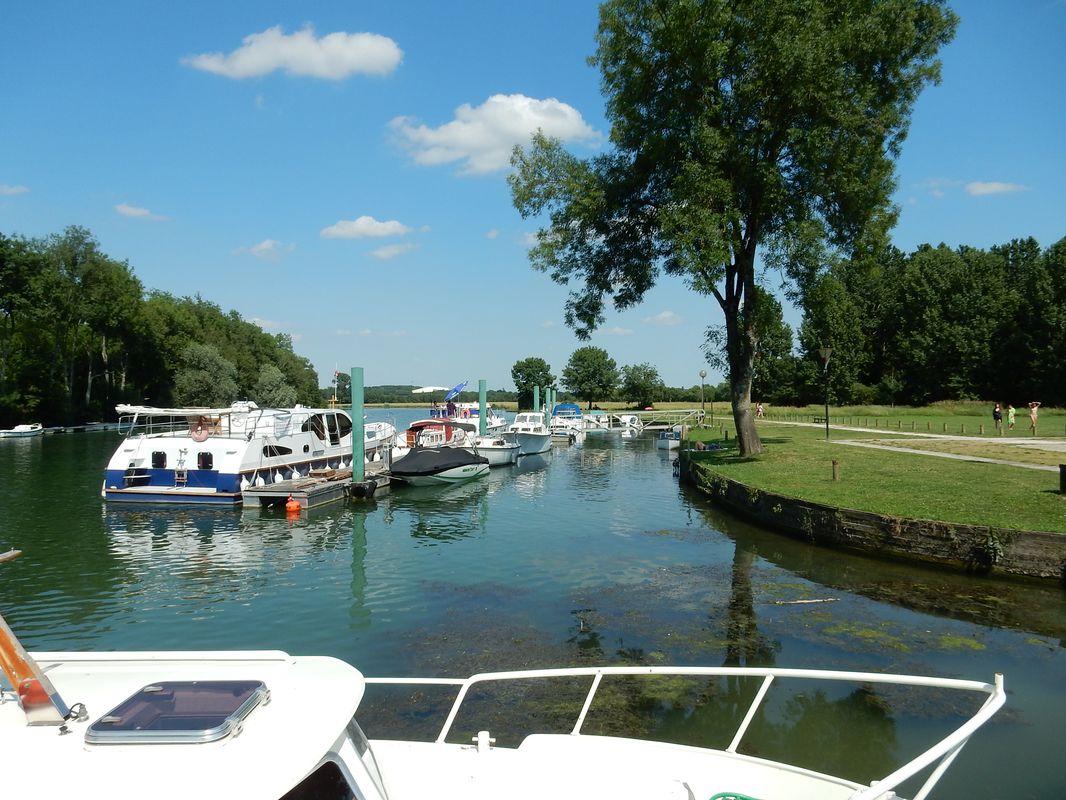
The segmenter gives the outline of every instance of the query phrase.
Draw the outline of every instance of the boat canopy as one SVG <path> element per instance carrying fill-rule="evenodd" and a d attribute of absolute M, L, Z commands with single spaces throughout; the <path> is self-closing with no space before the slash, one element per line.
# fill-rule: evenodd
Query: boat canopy
<path fill-rule="evenodd" d="M 414 475 L 433 475 L 452 468 L 479 464 L 487 464 L 488 460 L 465 449 L 454 447 L 435 447 L 431 448 L 415 447 L 402 457 L 393 462 L 391 470 L 392 474 L 398 477 Z"/>
<path fill-rule="evenodd" d="M 446 427 L 459 428 L 463 430 L 472 432 L 478 429 L 476 425 L 472 423 L 455 420 L 448 418 L 434 418 L 430 419 L 420 420 L 414 422 L 409 425 L 409 430 L 419 431 L 431 427 Z"/>
<path fill-rule="evenodd" d="M 116 406 L 116 411 L 120 414 L 136 414 L 142 416 L 217 416 L 238 413 L 246 413 L 259 409 L 256 403 L 249 401 L 238 401 L 227 407 L 197 407 L 169 408 L 120 404 Z M 298 404 L 293 410 L 304 410 Z"/>

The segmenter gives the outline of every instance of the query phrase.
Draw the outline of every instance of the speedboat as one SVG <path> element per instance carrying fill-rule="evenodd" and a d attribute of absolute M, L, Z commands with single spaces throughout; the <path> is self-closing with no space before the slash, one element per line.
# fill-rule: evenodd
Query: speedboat
<path fill-rule="evenodd" d="M 126 435 L 107 465 L 101 495 L 108 501 L 132 502 L 197 503 L 232 505 L 241 503 L 243 490 L 309 474 L 313 470 L 351 467 L 353 423 L 349 414 L 341 409 L 320 409 L 298 406 L 287 409 L 259 408 L 255 403 L 244 401 L 220 408 L 163 408 L 123 405 L 117 406 Z M 392 446 L 396 428 L 388 422 L 364 423 L 364 459 L 377 460 Z"/>
<path fill-rule="evenodd" d="M 536 412 L 519 412 L 507 429 L 508 434 L 514 437 L 519 446 L 519 456 L 547 452 L 551 447 L 552 437 L 551 430 L 545 425 L 543 414 Z"/>
<path fill-rule="evenodd" d="M 407 453 L 392 463 L 390 470 L 390 477 L 412 485 L 427 485 L 459 483 L 483 476 L 489 471 L 488 459 L 461 447 L 426 447 L 416 444 Z"/>
<path fill-rule="evenodd" d="M 1006 701 L 1002 674 L 990 682 L 891 674 L 746 667 L 589 667 L 475 674 L 467 678 L 373 678 L 333 657 L 295 657 L 279 651 L 147 652 L 26 652 L 0 616 L 0 663 L 10 688 L 0 688 L 0 751 L 5 754 L 4 796 L 121 800 L 237 797 L 252 800 L 301 800 L 314 797 L 390 800 L 493 798 L 594 798 L 814 800 L 888 800 L 909 778 L 925 776 L 915 797 L 926 798 L 970 738 Z M 920 693 L 928 688 L 977 696 L 976 710 L 951 732 L 880 779 L 867 784 L 745 751 L 747 731 L 770 713 L 786 683 L 808 690 Z M 708 699 L 732 686 L 755 684 L 754 699 L 731 699 L 721 721 L 726 737 L 719 747 L 679 744 L 610 731 L 599 711 L 631 713 L 630 704 L 650 704 L 665 684 L 674 695 L 681 679 L 699 680 Z M 367 688 L 406 686 L 421 718 L 428 693 L 447 690 L 455 696 L 433 740 L 369 738 L 360 725 Z M 389 703 L 387 711 L 398 719 L 409 708 Z M 534 732 L 517 725 L 525 717 Z M 834 740 L 849 733 L 831 730 Z"/>
<path fill-rule="evenodd" d="M 473 437 L 464 448 L 477 455 L 481 455 L 487 459 L 490 467 L 507 465 L 516 463 L 517 459 L 520 454 L 520 447 L 517 442 L 504 435 L 489 435 Z"/>
<path fill-rule="evenodd" d="M 26 438 L 43 435 L 43 426 L 39 423 L 31 423 L 29 424 L 20 424 L 10 429 L 0 429 L 0 438 Z"/>

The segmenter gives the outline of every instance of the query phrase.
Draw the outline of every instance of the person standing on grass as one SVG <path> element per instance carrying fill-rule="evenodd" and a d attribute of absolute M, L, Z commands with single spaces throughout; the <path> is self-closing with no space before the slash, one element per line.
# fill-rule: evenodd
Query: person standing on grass
<path fill-rule="evenodd" d="M 1028 404 L 1031 423 L 1030 429 L 1035 437 L 1037 433 L 1037 429 L 1038 409 L 1041 404 L 1039 401 L 1033 401 Z"/>
<path fill-rule="evenodd" d="M 1016 411 L 1012 404 L 1008 403 L 1007 410 L 1007 414 L 1008 430 L 1013 430 L 1015 425 Z"/>
<path fill-rule="evenodd" d="M 994 425 L 997 431 L 1001 435 L 1002 433 L 1002 424 L 1003 418 L 1002 409 L 1000 403 L 996 402 L 993 409 L 992 413 L 994 421 Z"/>

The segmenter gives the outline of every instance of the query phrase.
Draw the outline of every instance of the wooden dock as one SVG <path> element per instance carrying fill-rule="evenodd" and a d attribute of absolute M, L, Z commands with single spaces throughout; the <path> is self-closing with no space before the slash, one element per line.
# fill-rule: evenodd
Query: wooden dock
<path fill-rule="evenodd" d="M 389 485 L 390 479 L 382 462 L 373 462 L 365 465 L 365 480 L 360 483 L 352 483 L 352 468 L 312 470 L 308 476 L 301 476 L 262 486 L 250 487 L 243 491 L 245 506 L 257 500 L 263 506 L 284 505 L 290 497 L 301 505 L 302 509 L 312 508 L 348 497 L 369 498 L 378 490 Z"/>

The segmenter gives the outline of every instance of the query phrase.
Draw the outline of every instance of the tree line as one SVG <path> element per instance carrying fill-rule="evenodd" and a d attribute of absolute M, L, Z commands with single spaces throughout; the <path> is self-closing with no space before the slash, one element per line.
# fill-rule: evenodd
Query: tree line
<path fill-rule="evenodd" d="M 49 424 L 69 424 L 113 418 L 116 403 L 147 404 L 159 406 L 226 405 L 238 398 L 249 398 L 263 405 L 290 406 L 298 402 L 316 405 L 320 396 L 317 376 L 309 361 L 294 352 L 291 338 L 285 334 L 270 335 L 234 311 L 227 312 L 201 297 L 177 297 L 161 291 L 147 291 L 128 263 L 107 256 L 87 229 L 75 226 L 40 239 L 0 235 L 0 427 L 31 420 Z"/>
<path fill-rule="evenodd" d="M 1066 237 L 1044 250 L 1032 237 L 985 249 L 923 245 L 909 254 L 890 246 L 876 257 L 844 260 L 810 271 L 810 278 L 799 281 L 791 297 L 804 312 L 796 337 L 782 319 L 781 304 L 768 294 L 760 306 L 752 397 L 777 404 L 800 405 L 822 401 L 827 384 L 831 403 L 924 405 L 935 401 L 977 399 L 1018 403 L 1038 400 L 1047 405 L 1066 405 Z M 722 331 L 711 328 L 705 347 L 710 363 L 721 366 Z M 818 351 L 830 346 L 828 367 Z"/>

